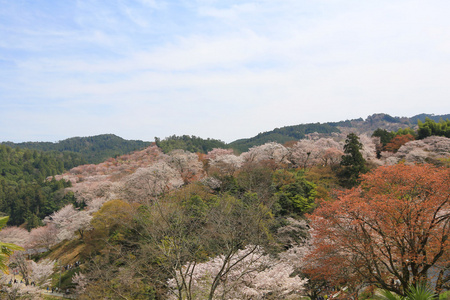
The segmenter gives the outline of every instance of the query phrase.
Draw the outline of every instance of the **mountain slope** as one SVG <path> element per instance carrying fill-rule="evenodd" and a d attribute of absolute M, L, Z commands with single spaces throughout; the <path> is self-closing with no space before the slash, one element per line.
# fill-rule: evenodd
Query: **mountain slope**
<path fill-rule="evenodd" d="M 111 157 L 125 154 L 148 147 L 152 143 L 139 140 L 127 140 L 112 134 L 105 134 L 89 137 L 75 137 L 63 140 L 56 143 L 48 142 L 28 142 L 20 143 L 4 142 L 3 144 L 13 147 L 17 147 L 45 151 L 57 151 L 61 152 L 66 151 L 80 153 L 87 162 L 96 164 L 102 162 Z"/>
<path fill-rule="evenodd" d="M 305 138 L 309 134 L 316 132 L 325 136 L 335 133 L 341 133 L 354 132 L 358 134 L 365 134 L 370 135 L 378 128 L 395 131 L 400 128 L 413 127 L 417 126 L 418 120 L 424 121 L 427 117 L 439 122 L 440 118 L 445 119 L 450 118 L 450 114 L 443 115 L 425 114 L 416 115 L 410 118 L 406 117 L 393 117 L 387 114 L 381 113 L 368 116 L 365 120 L 361 118 L 336 122 L 302 124 L 277 128 L 271 131 L 260 133 L 254 137 L 236 140 L 228 145 L 242 152 L 247 151 L 250 147 L 261 145 L 268 142 L 277 142 L 282 144 L 286 142 Z"/>
<path fill-rule="evenodd" d="M 277 142 L 282 144 L 289 141 L 303 139 L 308 134 L 316 132 L 320 133 L 329 134 L 336 132 L 340 132 L 337 126 L 327 123 L 323 124 L 317 123 L 312 124 L 304 124 L 279 128 L 277 128 L 271 131 L 267 132 L 260 133 L 256 136 L 251 138 L 238 140 L 231 143 L 230 144 L 231 147 L 243 152 L 247 151 L 250 148 L 257 145 L 261 145 L 270 141 Z"/>
<path fill-rule="evenodd" d="M 290 141 L 295 141 L 306 138 L 308 134 L 317 133 L 323 136 L 328 136 L 334 133 L 345 133 L 352 132 L 370 135 L 378 128 L 395 131 L 400 128 L 413 127 L 417 126 L 418 119 L 423 122 L 427 117 L 435 121 L 449 119 L 450 115 L 419 114 L 412 117 L 395 117 L 382 113 L 370 115 L 366 119 L 362 118 L 337 122 L 317 123 L 312 123 L 281 127 L 270 131 L 260 133 L 256 136 L 237 140 L 227 144 L 219 140 L 211 139 L 204 139 L 193 136 L 172 136 L 163 140 L 156 138 L 157 145 L 166 153 L 176 149 L 183 149 L 192 152 L 200 152 L 205 153 L 214 148 L 233 148 L 241 152 L 246 152 L 249 148 L 271 142 L 277 142 L 283 144 Z M 12 147 L 17 147 L 44 151 L 75 152 L 80 154 L 89 163 L 98 164 L 112 157 L 122 155 L 148 147 L 152 143 L 139 140 L 127 140 L 112 134 L 105 134 L 89 137 L 74 137 L 54 143 L 50 142 L 27 142 L 21 143 L 3 142 L 2 144 Z"/>

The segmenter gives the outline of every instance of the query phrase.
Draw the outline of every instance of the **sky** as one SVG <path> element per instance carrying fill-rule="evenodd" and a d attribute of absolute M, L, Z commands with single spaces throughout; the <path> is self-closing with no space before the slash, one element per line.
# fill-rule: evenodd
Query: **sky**
<path fill-rule="evenodd" d="M 173 135 L 192 135 L 230 142 L 280 127 L 307 123 L 328 122 L 359 118 L 378 113 L 410 117 L 421 113 L 450 114 L 450 1 L 446 0 L 136 0 L 0 0 L 0 141 L 57 141 L 72 137 L 112 133 L 124 138 L 148 141 Z"/>

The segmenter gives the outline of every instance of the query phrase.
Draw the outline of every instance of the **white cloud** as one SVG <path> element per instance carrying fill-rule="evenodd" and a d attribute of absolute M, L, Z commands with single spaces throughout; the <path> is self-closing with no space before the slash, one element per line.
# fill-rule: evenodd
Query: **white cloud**
<path fill-rule="evenodd" d="M 310 122 L 322 122 L 361 117 L 377 112 L 409 116 L 420 112 L 449 113 L 450 105 L 447 100 L 450 93 L 446 78 L 449 67 L 449 42 L 450 22 L 446 16 L 450 3 L 445 1 L 363 1 L 341 0 L 302 1 L 298 0 L 270 1 L 157 1 L 147 0 L 132 1 L 118 0 L 106 3 L 99 1 L 79 1 L 75 11 L 69 13 L 64 3 L 57 7 L 68 20 L 52 20 L 59 26 L 49 26 L 43 18 L 36 28 L 12 19 L 11 24 L 0 23 L 0 33 L 6 33 L 0 45 L 0 58 L 9 69 L 0 71 L 0 102 L 20 100 L 44 106 L 50 99 L 55 110 L 33 114 L 26 112 L 28 106 L 7 107 L 16 114 L 7 121 L 53 120 L 60 123 L 70 118 L 84 125 L 52 126 L 46 121 L 40 124 L 55 135 L 82 135 L 91 130 L 123 133 L 125 137 L 139 138 L 187 133 L 230 141 L 282 126 Z M 31 9 L 23 14 L 36 16 Z"/>

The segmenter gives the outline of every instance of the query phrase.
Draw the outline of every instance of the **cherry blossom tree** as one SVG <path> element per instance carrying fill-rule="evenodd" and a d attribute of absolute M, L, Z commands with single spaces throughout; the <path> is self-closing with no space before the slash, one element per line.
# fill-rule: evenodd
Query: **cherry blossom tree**
<path fill-rule="evenodd" d="M 214 148 L 210 151 L 209 151 L 205 157 L 207 159 L 211 160 L 215 160 L 216 158 L 224 156 L 233 154 L 233 149 L 226 149 L 218 148 Z"/>
<path fill-rule="evenodd" d="M 26 285 L 29 285 L 30 281 L 31 270 L 29 262 L 27 259 L 27 254 L 23 251 L 16 251 L 11 257 L 11 261 L 15 266 L 19 273 L 22 277 L 25 282 Z"/>
<path fill-rule="evenodd" d="M 339 164 L 343 154 L 344 154 L 343 149 L 343 144 L 340 143 L 330 138 L 321 138 L 314 142 L 315 148 L 316 146 L 318 152 L 317 156 L 320 160 L 320 164 L 324 166 L 331 165 L 335 165 Z"/>
<path fill-rule="evenodd" d="M 184 183 L 180 173 L 164 161 L 160 161 L 149 167 L 145 168 L 140 168 L 134 173 L 129 176 L 124 180 L 121 195 L 123 199 L 134 202 L 146 202 L 150 201 L 159 195 L 163 193 L 179 187 Z"/>
<path fill-rule="evenodd" d="M 213 190 L 216 189 L 220 188 L 221 184 L 221 181 L 218 179 L 214 177 L 206 177 L 201 180 L 201 183 Z"/>
<path fill-rule="evenodd" d="M 33 282 L 37 285 L 41 287 L 43 287 L 51 283 L 51 275 L 53 274 L 53 270 L 56 262 L 48 259 L 44 259 L 37 263 L 32 260 L 30 262 L 31 273 L 30 278 L 31 282 Z"/>
<path fill-rule="evenodd" d="M 103 205 L 103 204 L 112 199 L 114 199 L 115 198 L 114 197 L 108 198 L 100 197 L 95 197 L 97 198 L 93 198 L 89 203 L 86 209 L 92 214 L 98 211 Z M 115 197 L 116 198 L 120 198 L 119 197 Z"/>
<path fill-rule="evenodd" d="M 396 163 L 400 161 L 404 161 L 407 163 L 419 163 L 430 162 L 439 164 L 439 160 L 447 158 L 450 156 L 450 138 L 436 136 L 432 136 L 426 138 L 422 140 L 417 140 L 408 142 L 401 146 L 395 155 L 390 155 L 383 152 L 382 155 L 383 158 L 386 162 L 386 164 L 392 164 Z"/>
<path fill-rule="evenodd" d="M 0 231 L 0 240 L 6 243 L 11 243 L 25 248 L 29 245 L 30 239 L 30 234 L 26 229 L 19 227 L 14 226 L 10 226 L 5 228 Z"/>
<path fill-rule="evenodd" d="M 209 174 L 219 173 L 223 175 L 230 176 L 235 175 L 238 170 L 242 165 L 244 161 L 243 155 L 237 156 L 233 154 L 226 152 L 220 155 L 216 153 L 216 155 L 212 156 L 209 162 Z"/>
<path fill-rule="evenodd" d="M 271 160 L 276 164 L 288 164 L 289 162 L 287 158 L 289 153 L 288 149 L 282 145 L 274 142 L 270 142 L 263 145 L 250 148 L 248 152 L 246 152 L 241 155 L 245 162 L 258 162 Z"/>
<path fill-rule="evenodd" d="M 303 168 L 305 169 L 310 167 L 319 163 L 319 150 L 314 144 L 314 140 L 308 140 L 304 139 L 299 141 L 291 148 L 290 155 L 290 159 L 294 166 Z"/>
<path fill-rule="evenodd" d="M 58 231 L 55 225 L 51 223 L 49 223 L 44 226 L 39 227 L 37 228 L 33 228 L 30 233 L 30 244 L 29 244 L 31 248 L 42 247 L 49 248 L 57 243 L 58 239 L 57 238 Z"/>
<path fill-rule="evenodd" d="M 299 167 L 306 169 L 316 165 L 324 165 L 322 166 L 338 164 L 340 161 L 343 154 L 343 144 L 337 142 L 330 138 L 321 138 L 316 140 L 304 139 L 299 141 L 291 147 L 290 152 L 290 159 L 294 166 Z"/>
<path fill-rule="evenodd" d="M 75 232 L 79 233 L 81 238 L 83 238 L 83 234 L 85 230 L 90 228 L 90 223 L 92 216 L 87 210 L 79 211 L 74 209 L 73 205 L 69 204 L 64 207 L 60 210 L 45 218 L 44 222 L 48 224 L 52 224 L 58 229 L 58 233 L 56 234 L 58 242 L 68 239 L 74 238 Z"/>
<path fill-rule="evenodd" d="M 27 254 L 24 252 L 17 252 L 13 257 L 13 262 L 24 280 L 26 285 L 33 283 L 33 285 L 37 285 L 42 287 L 50 283 L 51 278 L 50 278 L 53 273 L 55 262 L 51 260 L 47 259 L 42 260 L 37 263 L 32 260 L 27 260 Z"/>
<path fill-rule="evenodd" d="M 381 160 L 384 165 L 393 165 L 399 162 L 399 158 L 392 152 L 384 151 L 381 152 L 380 153 L 380 162 Z"/>
<path fill-rule="evenodd" d="M 182 150 L 175 150 L 170 152 L 166 159 L 166 161 L 169 165 L 180 173 L 183 180 L 184 184 L 197 180 L 201 179 L 204 175 L 203 165 L 199 158 L 197 154 Z"/>
<path fill-rule="evenodd" d="M 88 283 L 86 276 L 83 273 L 79 272 L 77 274 L 76 272 L 72 278 L 72 283 L 76 284 L 76 294 L 81 295 L 79 294 L 83 294 L 86 290 Z"/>
<path fill-rule="evenodd" d="M 376 160 L 376 146 L 378 143 L 379 138 L 375 137 L 372 138 L 365 134 L 363 134 L 359 136 L 359 140 L 362 145 L 361 153 L 363 157 L 366 161 L 372 161 Z"/>
<path fill-rule="evenodd" d="M 114 193 L 113 186 L 114 188 L 114 183 L 110 181 L 105 177 L 96 177 L 89 181 L 87 180 L 80 183 L 75 184 L 72 188 L 68 188 L 67 191 L 72 191 L 78 204 L 83 204 L 89 206 L 94 199 L 98 198 L 102 198 L 106 201 L 114 197 Z"/>
<path fill-rule="evenodd" d="M 327 148 L 323 153 L 321 157 L 321 158 L 323 162 L 323 166 L 334 166 L 339 165 L 340 162 L 344 153 L 343 151 L 338 148 L 333 148 Z"/>
<path fill-rule="evenodd" d="M 297 275 L 292 276 L 295 270 L 293 266 L 286 261 L 272 256 L 265 253 L 262 248 L 249 245 L 244 249 L 240 250 L 225 264 L 226 257 L 222 255 L 212 258 L 206 262 L 197 264 L 195 269 L 192 269 L 192 275 L 190 279 L 192 287 L 192 293 L 197 298 L 208 298 L 210 291 L 211 284 L 214 282 L 214 278 L 223 271 L 224 266 L 228 265 L 234 266 L 221 276 L 221 283 L 218 287 L 214 297 L 209 299 L 264 299 L 269 294 L 273 295 L 270 299 L 289 299 L 290 296 L 297 298 L 303 289 L 304 284 L 308 280 L 302 279 Z M 176 279 L 174 278 L 169 280 L 169 288 L 176 289 Z M 176 299 L 175 293 L 171 293 L 168 299 Z M 183 268 L 188 268 L 192 265 L 188 264 Z"/>

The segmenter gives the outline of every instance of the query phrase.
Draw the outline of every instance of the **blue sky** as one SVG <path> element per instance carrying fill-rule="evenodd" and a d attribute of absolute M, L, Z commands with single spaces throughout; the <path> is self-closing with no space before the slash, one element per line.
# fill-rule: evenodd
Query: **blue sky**
<path fill-rule="evenodd" d="M 153 140 L 155 136 L 162 137 L 186 134 L 219 139 L 227 142 L 252 136 L 279 127 L 304 123 L 336 121 L 362 117 L 381 112 L 397 116 L 412 116 L 419 113 L 450 114 L 450 17 L 450 1 L 380 0 L 261 0 L 257 1 L 207 0 L 101 0 L 81 1 L 63 0 L 0 0 L 0 141 L 56 141 L 71 137 L 113 133 L 127 139 Z"/>

